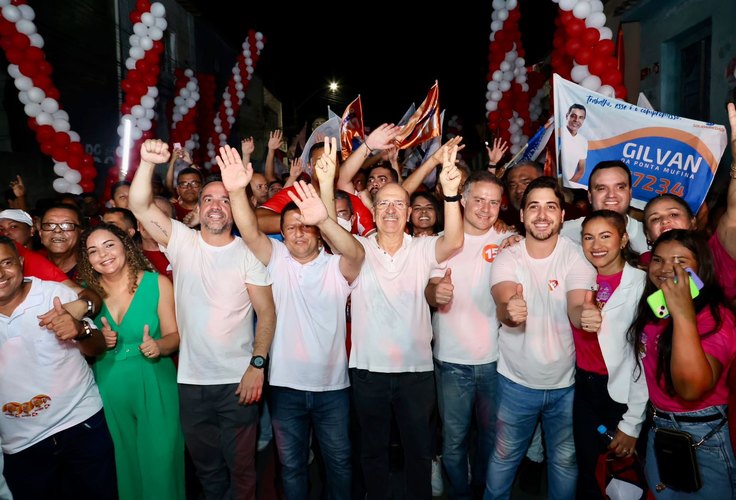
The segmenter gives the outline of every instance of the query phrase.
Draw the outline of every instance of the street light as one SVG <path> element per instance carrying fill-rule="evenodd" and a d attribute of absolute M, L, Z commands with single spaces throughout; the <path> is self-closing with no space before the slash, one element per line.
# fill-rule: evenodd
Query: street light
<path fill-rule="evenodd" d="M 339 83 L 335 81 L 331 81 L 328 86 L 329 90 L 334 93 L 338 91 L 339 89 Z"/>

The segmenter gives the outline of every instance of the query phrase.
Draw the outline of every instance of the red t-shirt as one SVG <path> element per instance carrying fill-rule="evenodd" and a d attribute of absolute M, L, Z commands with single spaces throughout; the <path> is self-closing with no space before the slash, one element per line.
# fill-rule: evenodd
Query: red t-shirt
<path fill-rule="evenodd" d="M 602 375 L 608 375 L 607 369 L 598 340 L 597 333 L 592 333 L 576 328 L 573 324 L 572 328 L 574 341 L 576 350 L 576 365 L 581 369 L 590 372 Z M 601 310 L 621 282 L 623 271 L 610 276 L 598 275 L 597 278 L 598 290 L 596 296 L 596 303 Z"/>
<path fill-rule="evenodd" d="M 31 277 L 35 277 L 42 280 L 58 282 L 63 282 L 69 279 L 67 275 L 47 259 L 38 253 L 26 248 L 15 241 L 16 247 L 20 256 L 24 259 L 23 266 L 24 276 Z"/>
<path fill-rule="evenodd" d="M 353 208 L 353 211 L 356 216 L 353 223 L 352 234 L 365 235 L 374 230 L 375 226 L 371 212 L 367 208 L 357 196 L 349 194 Z M 280 214 L 285 206 L 292 201 L 287 192 L 295 192 L 295 188 L 291 186 L 281 190 L 277 193 L 259 208 L 265 208 Z"/>
<path fill-rule="evenodd" d="M 173 282 L 172 268 L 169 262 L 164 253 L 158 250 L 148 251 L 150 250 L 142 250 L 144 254 L 159 273 L 168 277 Z"/>
<path fill-rule="evenodd" d="M 186 208 L 179 204 L 178 200 L 173 203 L 172 204 L 174 208 L 176 215 L 176 219 L 181 222 L 192 210 Z"/>

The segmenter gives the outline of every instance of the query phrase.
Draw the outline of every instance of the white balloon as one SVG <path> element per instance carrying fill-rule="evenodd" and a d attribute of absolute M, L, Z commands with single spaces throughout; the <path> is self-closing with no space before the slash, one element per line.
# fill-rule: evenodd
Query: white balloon
<path fill-rule="evenodd" d="M 12 5 L 7 5 L 2 8 L 2 16 L 7 20 L 14 23 L 21 19 L 21 13 L 17 7 Z"/>
<path fill-rule="evenodd" d="M 195 143 L 193 140 L 187 140 L 185 143 L 185 148 L 189 150 L 191 150 L 195 149 L 196 144 Z"/>
<path fill-rule="evenodd" d="M 505 7 L 505 3 L 504 0 L 493 0 L 492 2 L 492 6 L 494 10 L 494 11 L 502 9 Z"/>
<path fill-rule="evenodd" d="M 52 114 L 54 120 L 60 120 L 69 121 L 69 117 L 68 113 L 64 110 L 60 109 Z"/>
<path fill-rule="evenodd" d="M 162 30 L 155 26 L 153 26 L 148 29 L 148 37 L 150 37 L 150 39 L 155 41 L 160 40 L 163 38 L 163 30 Z"/>
<path fill-rule="evenodd" d="M 604 95 L 608 97 L 614 97 L 615 93 L 615 88 L 609 85 L 602 85 L 598 90 L 599 93 Z"/>
<path fill-rule="evenodd" d="M 60 193 L 64 193 L 68 191 L 67 190 L 69 186 L 68 182 L 62 177 L 55 179 L 52 184 L 55 191 Z"/>
<path fill-rule="evenodd" d="M 228 116 L 227 118 L 227 122 L 231 125 L 235 123 L 235 117 L 231 116 Z"/>
<path fill-rule="evenodd" d="M 150 120 L 153 120 L 155 113 L 153 109 L 145 109 L 144 107 L 145 111 L 145 117 Z"/>
<path fill-rule="evenodd" d="M 185 102 L 185 99 L 183 97 L 179 96 L 178 96 L 174 98 L 174 103 L 177 107 L 181 105 Z"/>
<path fill-rule="evenodd" d="M 174 112 L 173 114 L 174 128 L 176 128 L 176 123 L 180 122 L 183 118 L 183 116 L 178 112 Z"/>
<path fill-rule="evenodd" d="M 197 85 L 196 81 L 191 81 L 187 83 L 186 87 L 188 91 L 193 92 L 197 90 Z M 191 70 L 189 70 L 190 72 L 191 74 Z"/>
<path fill-rule="evenodd" d="M 142 136 L 142 131 L 136 127 L 131 128 L 131 136 L 134 141 L 135 141 L 139 140 Z"/>
<path fill-rule="evenodd" d="M 30 102 L 24 106 L 24 111 L 27 116 L 35 118 L 36 117 L 42 112 L 40 104 L 39 104 L 35 102 Z"/>
<path fill-rule="evenodd" d="M 125 65 L 128 70 L 131 70 L 135 69 L 136 65 L 136 61 L 132 58 L 126 58 Z"/>
<path fill-rule="evenodd" d="M 159 2 L 156 2 L 151 4 L 150 11 L 151 14 L 157 17 L 162 17 L 166 14 L 166 10 L 163 4 Z"/>
<path fill-rule="evenodd" d="M 35 12 L 32 7 L 26 4 L 16 6 L 20 12 L 24 20 L 33 21 L 35 18 Z"/>
<path fill-rule="evenodd" d="M 70 129 L 70 125 L 68 121 L 56 119 L 53 122 L 53 126 L 54 128 L 57 132 L 62 131 L 69 131 Z"/>
<path fill-rule="evenodd" d="M 507 81 L 501 81 L 498 86 L 501 92 L 507 92 L 511 87 L 511 83 Z"/>
<path fill-rule="evenodd" d="M 31 101 L 39 104 L 43 101 L 46 96 L 44 91 L 37 87 L 33 87 L 28 90 L 28 96 Z"/>
<path fill-rule="evenodd" d="M 81 195 L 83 192 L 83 188 L 78 184 L 72 184 L 68 186 L 67 192 L 74 195 Z"/>
<path fill-rule="evenodd" d="M 39 48 L 43 48 L 44 46 L 44 41 L 43 37 L 39 34 L 35 33 L 29 36 L 30 40 L 30 45 Z"/>
<path fill-rule="evenodd" d="M 154 86 L 150 86 L 152 87 L 148 87 L 147 94 L 148 95 L 151 97 L 155 98 L 158 97 L 159 93 L 158 88 Z"/>
<path fill-rule="evenodd" d="M 129 56 L 135 60 L 139 60 L 143 58 L 144 56 L 144 50 L 140 47 L 131 47 L 129 50 Z"/>
<path fill-rule="evenodd" d="M 179 96 L 182 101 L 184 101 L 190 94 L 189 90 L 185 87 L 179 91 Z"/>
<path fill-rule="evenodd" d="M 525 66 L 525 59 L 522 57 L 518 57 L 515 62 L 516 66 L 521 68 Z"/>
<path fill-rule="evenodd" d="M 137 126 L 140 130 L 145 131 L 149 130 L 152 126 L 152 121 L 144 117 L 141 118 L 138 118 L 136 122 Z"/>
<path fill-rule="evenodd" d="M 184 75 L 189 78 L 192 78 L 194 75 L 194 73 L 192 69 L 187 69 L 184 71 Z"/>
<path fill-rule="evenodd" d="M 148 32 L 148 29 L 144 24 L 140 23 L 135 23 L 133 27 L 133 30 L 134 34 L 140 38 L 147 36 Z"/>
<path fill-rule="evenodd" d="M 221 133 L 222 131 L 223 130 L 221 125 L 216 125 L 214 128 L 215 133 Z"/>
<path fill-rule="evenodd" d="M 236 94 L 237 98 L 241 100 L 245 97 L 245 93 L 242 91 L 238 91 Z"/>
<path fill-rule="evenodd" d="M 146 36 L 140 38 L 140 48 L 144 50 L 144 51 L 148 51 L 152 49 L 153 45 L 153 41 L 150 37 Z"/>
<path fill-rule="evenodd" d="M 155 27 L 163 31 L 165 31 L 168 25 L 168 24 L 165 18 L 160 17 L 155 19 Z"/>
<path fill-rule="evenodd" d="M 10 76 L 14 79 L 18 78 L 22 75 L 20 71 L 18 66 L 14 64 L 9 64 L 7 68 L 7 70 Z"/>
<path fill-rule="evenodd" d="M 584 0 L 580 0 L 574 7 L 572 12 L 575 17 L 579 19 L 586 19 L 591 12 L 591 7 L 590 3 Z"/>
<path fill-rule="evenodd" d="M 575 65 L 571 71 L 571 77 L 574 82 L 579 83 L 583 81 L 587 77 L 591 74 L 590 73 L 587 65 Z"/>
<path fill-rule="evenodd" d="M 612 30 L 605 26 L 603 26 L 598 28 L 599 34 L 601 40 L 606 39 L 611 40 L 613 36 Z"/>
<path fill-rule="evenodd" d="M 500 10 L 496 11 L 498 20 L 503 21 L 507 20 L 509 15 L 508 11 L 505 9 L 498 9 Z"/>
<path fill-rule="evenodd" d="M 179 107 L 178 110 L 182 115 L 186 115 L 190 109 L 186 106 L 183 105 Z"/>
<path fill-rule="evenodd" d="M 591 10 L 591 12 L 603 12 L 604 8 L 603 4 L 601 0 L 590 0 Z"/>
<path fill-rule="evenodd" d="M 523 92 L 528 92 L 529 90 L 529 88 L 528 83 L 522 83 L 521 86 Z"/>
<path fill-rule="evenodd" d="M 577 4 L 578 0 L 559 0 L 559 6 L 561 10 L 568 11 L 572 11 L 576 4 Z"/>
<path fill-rule="evenodd" d="M 45 97 L 41 103 L 41 107 L 43 111 L 50 113 L 54 113 L 59 110 L 59 106 L 58 102 L 54 99 L 49 97 Z"/>
<path fill-rule="evenodd" d="M 604 13 L 600 12 L 595 12 L 597 13 L 592 13 L 587 17 L 585 21 L 586 27 L 591 27 L 600 28 L 604 26 L 606 22 L 606 17 Z"/>
<path fill-rule="evenodd" d="M 499 101 L 502 99 L 502 92 L 500 91 L 493 91 L 491 94 L 491 100 L 498 102 Z"/>
<path fill-rule="evenodd" d="M 36 27 L 34 23 L 30 21 L 25 19 L 21 19 L 15 25 L 18 32 L 22 33 L 29 36 L 36 33 Z"/>
<path fill-rule="evenodd" d="M 141 36 L 134 34 L 129 37 L 129 44 L 136 47 L 140 46 L 140 42 Z"/>
<path fill-rule="evenodd" d="M 493 41 L 495 37 L 493 35 L 497 32 L 501 30 L 503 26 L 503 22 L 502 21 L 494 20 L 496 21 L 492 21 L 490 26 L 491 28 L 491 36 L 490 34 L 491 41 Z"/>
<path fill-rule="evenodd" d="M 240 91 L 244 89 L 244 88 L 243 84 L 239 82 L 240 83 L 236 83 L 235 86 L 236 91 Z"/>
<path fill-rule="evenodd" d="M 234 112 L 232 108 L 226 108 L 225 111 L 226 115 L 231 116 L 235 113 Z"/>
<path fill-rule="evenodd" d="M 497 82 L 493 80 L 489 80 L 487 84 L 487 90 L 491 91 L 496 90 L 498 90 L 498 82 Z"/>
<path fill-rule="evenodd" d="M 154 26 L 156 18 L 149 12 L 146 12 L 141 15 L 141 23 L 148 27 Z"/>
<path fill-rule="evenodd" d="M 511 81 L 513 80 L 514 76 L 513 72 L 509 71 L 504 71 L 502 80 Z"/>
<path fill-rule="evenodd" d="M 63 177 L 66 172 L 69 171 L 70 168 L 66 162 L 59 162 L 54 165 L 53 169 L 56 174 L 61 177 Z"/>
<path fill-rule="evenodd" d="M 591 90 L 596 91 L 600 88 L 601 84 L 601 80 L 598 76 L 594 75 L 588 75 L 580 84 L 581 86 L 587 89 Z"/>
<path fill-rule="evenodd" d="M 518 153 L 521 149 L 521 146 L 517 144 L 515 144 L 510 147 L 510 151 L 512 155 L 514 155 Z"/>
<path fill-rule="evenodd" d="M 258 41 L 257 43 L 256 41 L 256 47 L 259 52 L 264 49 L 264 43 L 262 41 Z"/>
<path fill-rule="evenodd" d="M 225 143 L 227 140 L 227 135 L 223 133 L 219 134 L 220 143 Z"/>
<path fill-rule="evenodd" d="M 516 8 L 517 4 L 517 0 L 507 0 L 506 3 L 506 7 L 508 10 L 512 10 Z"/>
<path fill-rule="evenodd" d="M 196 105 L 196 101 L 192 98 L 188 98 L 186 101 L 186 106 L 189 108 L 194 108 Z"/>
<path fill-rule="evenodd" d="M 17 89 L 27 91 L 33 88 L 33 83 L 31 79 L 25 76 L 20 77 L 15 79 L 14 84 Z"/>
<path fill-rule="evenodd" d="M 52 116 L 48 113 L 42 112 L 36 118 L 36 122 L 40 125 L 52 125 L 54 121 Z"/>
<path fill-rule="evenodd" d="M 65 180 L 71 184 L 75 184 L 79 182 L 80 181 L 82 177 L 79 171 L 70 168 L 67 171 L 63 176 Z"/>
<path fill-rule="evenodd" d="M 69 135 L 71 143 L 72 142 L 78 142 L 80 141 L 80 137 L 78 133 L 73 131 L 68 131 L 67 134 Z"/>
<path fill-rule="evenodd" d="M 25 105 L 31 102 L 29 98 L 28 97 L 27 91 L 19 91 L 18 96 L 19 99 L 21 103 Z"/>
<path fill-rule="evenodd" d="M 141 105 L 134 105 L 131 109 L 130 113 L 133 117 L 138 118 L 143 118 L 145 115 L 146 109 Z"/>
<path fill-rule="evenodd" d="M 502 62 L 501 62 L 499 67 L 501 71 L 509 71 L 511 68 L 511 66 L 509 62 L 508 61 L 504 61 Z"/>
<path fill-rule="evenodd" d="M 152 97 L 148 95 L 144 95 L 141 99 L 141 105 L 145 108 L 152 109 L 155 105 L 155 99 Z"/>
<path fill-rule="evenodd" d="M 256 32 L 255 35 L 255 39 L 258 40 L 262 40 L 263 38 L 263 34 L 260 32 Z"/>

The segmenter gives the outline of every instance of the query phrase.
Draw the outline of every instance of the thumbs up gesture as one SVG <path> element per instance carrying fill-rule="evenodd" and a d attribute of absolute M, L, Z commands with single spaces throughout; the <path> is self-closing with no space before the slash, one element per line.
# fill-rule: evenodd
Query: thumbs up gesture
<path fill-rule="evenodd" d="M 139 348 L 143 355 L 151 359 L 155 359 L 159 357 L 161 353 L 160 349 L 157 343 L 150 335 L 149 330 L 149 326 L 145 324 L 143 335 L 143 341 L 140 345 Z"/>
<path fill-rule="evenodd" d="M 515 294 L 510 297 L 507 306 L 507 311 L 508 317 L 514 324 L 518 325 L 525 322 L 527 318 L 527 304 L 523 295 L 523 285 L 517 282 Z"/>
<path fill-rule="evenodd" d="M 445 305 L 452 301 L 454 289 L 452 282 L 451 275 L 452 270 L 449 267 L 442 278 L 437 285 L 435 292 L 435 300 L 438 305 Z"/>
<path fill-rule="evenodd" d="M 586 291 L 585 297 L 582 308 L 581 317 L 581 326 L 584 331 L 594 333 L 598 331 L 601 325 L 602 319 L 601 311 L 595 301 L 595 292 L 591 291 Z"/>
<path fill-rule="evenodd" d="M 54 297 L 53 302 L 53 308 L 42 316 L 39 316 L 41 326 L 46 328 L 53 332 L 59 340 L 71 340 L 77 337 L 82 330 L 80 322 L 73 317 L 63 307 L 59 297 Z"/>
<path fill-rule="evenodd" d="M 106 348 L 110 349 L 114 348 L 117 342 L 117 332 L 113 331 L 106 317 L 102 316 L 101 318 L 102 326 L 103 324 L 101 331 L 105 340 Z"/>

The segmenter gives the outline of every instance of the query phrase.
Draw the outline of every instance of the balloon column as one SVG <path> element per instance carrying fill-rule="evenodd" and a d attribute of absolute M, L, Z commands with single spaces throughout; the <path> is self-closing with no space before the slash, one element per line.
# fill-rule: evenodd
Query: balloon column
<path fill-rule="evenodd" d="M 227 86 L 223 91 L 221 104 L 218 112 L 214 119 L 214 132 L 209 136 L 207 146 L 207 155 L 208 159 L 204 165 L 210 168 L 216 166 L 215 159 L 216 153 L 220 146 L 226 143 L 231 130 L 237 116 L 246 91 L 253 74 L 255 65 L 264 46 L 265 39 L 261 33 L 250 30 L 248 36 L 242 45 L 242 49 L 232 70 L 232 75 Z"/>
<path fill-rule="evenodd" d="M 529 110 L 529 98 L 524 55 L 519 28 L 520 9 L 517 0 L 493 0 L 493 7 L 489 53 L 489 71 L 486 98 L 486 109 L 488 113 L 488 127 L 498 135 L 511 143 L 510 152 L 515 155 L 528 140 L 530 127 Z"/>
<path fill-rule="evenodd" d="M 160 59 L 165 47 L 162 40 L 167 25 L 165 7 L 159 2 L 151 3 L 147 0 L 138 0 L 134 9 L 130 14 L 130 18 L 133 23 L 133 33 L 129 39 L 130 44 L 129 55 L 125 62 L 127 73 L 120 85 L 125 96 L 121 109 L 121 122 L 117 131 L 122 143 L 116 150 L 117 157 L 122 157 L 122 145 L 123 130 L 122 119 L 129 118 L 133 124 L 131 133 L 133 143 L 153 137 L 152 129 L 155 118 L 154 109 L 158 95 L 157 85 L 160 72 Z M 136 158 L 138 148 L 134 146 L 131 149 L 131 158 Z M 120 171 L 120 179 L 128 173 Z"/>
<path fill-rule="evenodd" d="M 22 0 L 0 0 L 1 13 L 0 20 L 0 44 L 9 62 L 8 72 L 19 92 L 18 97 L 24 107 L 24 111 L 28 117 L 28 125 L 34 131 L 42 152 L 54 160 L 54 171 L 59 177 L 52 182 L 56 192 L 77 194 L 93 190 L 96 171 L 92 157 L 86 153 L 78 134 L 71 130 L 68 113 L 62 109 L 59 101 L 60 93 L 51 79 L 52 67 L 45 59 L 43 37 L 38 33 L 34 22 L 35 14 L 34 10 Z"/>
<path fill-rule="evenodd" d="M 214 121 L 216 113 L 216 84 L 214 74 L 198 73 L 197 77 L 200 89 L 200 99 L 196 106 L 197 132 L 199 138 L 209 138 L 214 132 Z M 200 147 L 195 149 L 193 159 L 196 164 L 202 165 L 205 158 L 203 148 Z"/>
<path fill-rule="evenodd" d="M 197 104 L 200 98 L 198 81 L 191 69 L 178 69 L 174 72 L 176 76 L 174 105 L 172 117 L 171 136 L 171 142 L 181 144 L 191 152 L 199 147 L 198 140 L 199 136 L 196 132 L 196 122 Z"/>

